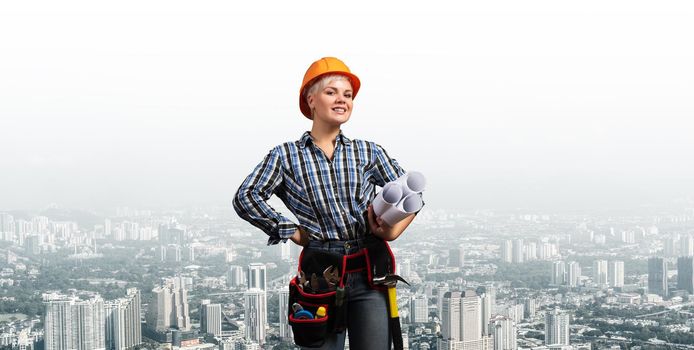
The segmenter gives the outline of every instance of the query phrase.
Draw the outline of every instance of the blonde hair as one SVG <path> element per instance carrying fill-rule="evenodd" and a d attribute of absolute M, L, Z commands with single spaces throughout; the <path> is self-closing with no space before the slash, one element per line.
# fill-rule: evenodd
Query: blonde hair
<path fill-rule="evenodd" d="M 340 74 L 328 74 L 321 77 L 306 88 L 304 90 L 303 96 L 306 100 L 308 96 L 325 87 L 329 83 L 335 80 L 345 80 L 352 84 L 352 82 L 350 78 L 344 75 Z"/>

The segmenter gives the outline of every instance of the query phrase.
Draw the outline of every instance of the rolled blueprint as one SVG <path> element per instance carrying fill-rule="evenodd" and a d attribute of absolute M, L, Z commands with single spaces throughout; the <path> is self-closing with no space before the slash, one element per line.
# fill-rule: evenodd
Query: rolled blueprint
<path fill-rule="evenodd" d="M 424 189 L 426 182 L 424 177 L 420 172 L 413 171 L 405 174 L 394 181 L 387 183 L 373 201 L 374 212 L 384 220 L 388 225 L 392 226 L 409 215 L 420 210 L 423 205 L 421 197 L 421 193 Z"/>
<path fill-rule="evenodd" d="M 388 225 L 392 226 L 406 217 L 411 214 L 414 213 L 422 208 L 423 203 L 419 193 L 411 193 L 400 201 L 396 206 L 387 211 L 381 215 L 381 219 L 385 221 Z"/>
<path fill-rule="evenodd" d="M 382 191 L 378 193 L 377 197 L 373 200 L 373 209 L 377 216 L 380 216 L 387 211 L 396 206 L 403 196 L 403 187 L 400 183 L 396 182 L 389 182 L 383 187 Z"/>
<path fill-rule="evenodd" d="M 403 175 L 394 181 L 403 185 L 403 198 L 413 193 L 419 193 L 423 191 L 426 185 L 426 181 L 422 173 L 414 171 L 412 171 Z"/>

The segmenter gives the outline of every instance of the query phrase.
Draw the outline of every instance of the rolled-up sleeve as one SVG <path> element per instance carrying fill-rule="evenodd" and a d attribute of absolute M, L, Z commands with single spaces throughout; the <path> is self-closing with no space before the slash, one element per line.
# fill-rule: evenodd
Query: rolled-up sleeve
<path fill-rule="evenodd" d="M 373 174 L 372 178 L 376 185 L 383 187 L 386 183 L 397 180 L 402 175 L 406 174 L 406 172 L 398 163 L 396 159 L 390 157 L 382 146 L 374 144 L 374 156 Z M 420 198 L 422 198 L 422 205 L 424 205 L 423 194 L 419 193 Z M 419 214 L 421 209 L 414 213 Z"/>
<path fill-rule="evenodd" d="M 264 232 L 269 236 L 268 245 L 284 242 L 293 235 L 297 228 L 296 224 L 278 212 L 267 203 L 270 197 L 283 186 L 282 166 L 280 162 L 280 153 L 278 147 L 274 147 L 255 168 L 251 174 L 244 180 L 234 196 L 233 207 L 239 216 Z"/>

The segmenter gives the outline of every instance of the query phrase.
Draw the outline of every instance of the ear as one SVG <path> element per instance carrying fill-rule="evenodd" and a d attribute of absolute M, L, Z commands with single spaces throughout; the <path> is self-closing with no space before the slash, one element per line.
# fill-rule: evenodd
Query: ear
<path fill-rule="evenodd" d="M 314 94 L 312 93 L 308 93 L 306 97 L 306 101 L 308 105 L 312 110 L 313 108 L 314 98 Z"/>

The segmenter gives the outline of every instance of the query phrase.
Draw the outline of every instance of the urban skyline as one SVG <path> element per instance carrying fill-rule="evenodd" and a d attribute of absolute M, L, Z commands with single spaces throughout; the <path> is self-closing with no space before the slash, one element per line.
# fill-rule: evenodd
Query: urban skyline
<path fill-rule="evenodd" d="M 410 349 L 514 349 L 535 348 L 607 349 L 622 343 L 657 348 L 664 342 L 673 348 L 685 343 L 694 324 L 686 320 L 694 313 L 691 300 L 694 277 L 693 256 L 690 242 L 694 234 L 694 206 L 674 211 L 663 209 L 656 215 L 598 213 L 569 215 L 560 213 L 423 211 L 405 235 L 392 243 L 400 273 L 413 287 L 398 286 L 402 328 Z M 17 320 L 0 321 L 0 345 L 23 343 L 25 347 L 54 344 L 56 350 L 100 329 L 89 347 L 115 349 L 171 343 L 190 348 L 291 349 L 292 329 L 280 315 L 287 314 L 288 282 L 295 274 L 299 247 L 292 244 L 266 247 L 263 233 L 245 225 L 226 208 L 211 207 L 174 212 L 121 208 L 86 225 L 82 216 L 70 218 L 58 210 L 35 216 L 0 212 L 0 285 L 5 286 L 1 297 Z M 58 318 L 60 307 L 81 310 L 85 322 L 78 317 Z M 58 290 L 43 283 L 53 275 L 62 276 Z M 35 294 L 17 294 L 31 284 Z M 49 303 L 30 295 L 45 295 Z M 634 332 L 635 327 L 647 328 L 648 332 Z M 142 325 L 138 335 L 135 323 Z M 112 270 L 113 278 L 103 273 Z"/>

